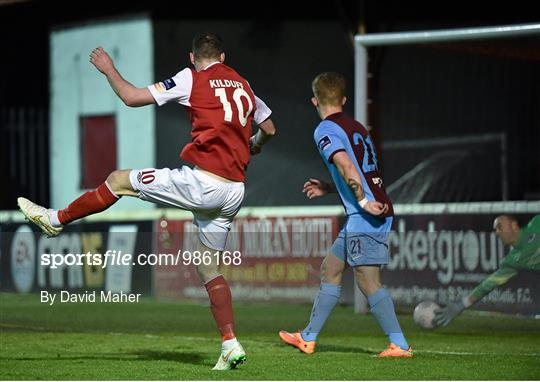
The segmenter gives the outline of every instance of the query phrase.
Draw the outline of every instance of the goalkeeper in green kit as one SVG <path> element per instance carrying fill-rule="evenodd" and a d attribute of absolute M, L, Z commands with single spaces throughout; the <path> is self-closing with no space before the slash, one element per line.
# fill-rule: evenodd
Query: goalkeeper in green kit
<path fill-rule="evenodd" d="M 511 245 L 512 249 L 504 259 L 501 264 L 499 269 L 489 276 L 474 289 L 471 294 L 456 302 L 451 302 L 439 309 L 435 311 L 434 323 L 438 326 L 446 326 L 465 309 L 469 307 L 481 299 L 495 288 L 506 283 L 512 278 L 518 274 L 520 270 L 527 270 L 540 271 L 540 215 L 534 216 L 524 228 L 520 228 L 517 220 L 513 217 L 505 215 L 501 215 L 494 220 L 494 228 L 496 235 L 500 238 L 504 245 Z"/>

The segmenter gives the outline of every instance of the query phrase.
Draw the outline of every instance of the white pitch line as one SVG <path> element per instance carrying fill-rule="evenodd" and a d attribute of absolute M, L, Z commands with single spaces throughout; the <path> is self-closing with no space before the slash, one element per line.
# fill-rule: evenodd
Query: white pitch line
<path fill-rule="evenodd" d="M 4 323 L 0 323 L 0 327 L 8 328 L 13 329 L 26 329 L 36 331 L 44 331 L 47 329 L 44 327 L 34 326 L 20 325 Z"/>
<path fill-rule="evenodd" d="M 444 355 L 467 356 L 512 356 L 535 357 L 540 357 L 540 353 L 491 353 L 447 351 L 435 350 L 416 350 L 414 354 L 435 354 Z M 199 337 L 195 336 L 170 336 L 145 333 L 132 333 L 110 332 L 107 334 L 120 336 L 127 335 L 137 335 L 135 336 L 143 335 L 147 338 L 156 339 L 160 339 L 164 338 L 189 340 L 214 342 L 218 341 L 217 339 L 204 336 Z M 46 328 L 18 325 L 0 324 L 0 327 L 4 327 L 22 329 L 42 330 Z M 377 354 L 381 351 L 372 348 L 358 347 L 358 349 L 374 353 L 373 357 L 377 357 Z M 249 343 L 260 344 L 260 341 L 246 339 L 242 339 L 242 343 Z M 92 334 L 105 334 L 107 333 L 78 332 L 64 332 L 67 333 Z"/>
<path fill-rule="evenodd" d="M 415 350 L 413 354 L 435 354 L 444 355 L 467 356 L 514 356 L 535 357 L 540 357 L 540 353 L 500 353 L 470 352 L 447 351 L 433 350 Z M 369 348 L 360 348 L 370 352 L 378 352 L 377 350 Z M 374 355 L 375 357 L 378 355 Z"/>
<path fill-rule="evenodd" d="M 463 352 L 451 351 L 429 350 L 422 350 L 418 351 L 415 351 L 415 354 L 422 354 L 426 353 L 431 354 L 449 355 L 466 356 L 515 356 L 536 357 L 540 357 L 540 353 L 485 353 Z M 169 338 L 181 338 L 186 340 L 209 341 L 215 342 L 217 340 L 212 338 L 207 337 L 181 336 L 173 336 Z M 362 347 L 358 347 L 359 349 L 364 350 L 368 352 L 378 353 L 381 351 L 375 349 Z M 243 339 L 242 342 L 245 343 L 253 343 L 260 344 L 260 341 L 251 340 L 247 339 Z M 153 334 L 151 338 L 155 338 L 160 337 Z M 150 334 L 145 336 L 150 337 Z"/>
<path fill-rule="evenodd" d="M 463 352 L 445 351 L 429 350 L 423 350 L 415 352 L 420 354 L 422 353 L 426 353 L 446 355 L 455 355 L 472 356 L 476 356 L 480 355 L 485 356 L 492 356 L 496 355 L 505 356 L 510 356 L 514 355 L 532 357 L 540 357 L 540 353 L 485 353 Z"/>

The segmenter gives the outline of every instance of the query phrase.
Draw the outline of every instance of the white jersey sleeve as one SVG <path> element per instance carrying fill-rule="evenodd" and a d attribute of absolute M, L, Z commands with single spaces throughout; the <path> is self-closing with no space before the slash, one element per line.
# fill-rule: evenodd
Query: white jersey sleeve
<path fill-rule="evenodd" d="M 185 68 L 174 76 L 149 86 L 148 88 L 158 105 L 160 106 L 168 102 L 176 102 L 185 106 L 190 106 L 189 100 L 190 98 L 193 82 L 193 75 L 191 69 Z"/>
<path fill-rule="evenodd" d="M 256 109 L 254 116 L 254 119 L 255 123 L 259 124 L 264 121 L 270 116 L 272 112 L 270 108 L 259 98 L 255 95 Z"/>

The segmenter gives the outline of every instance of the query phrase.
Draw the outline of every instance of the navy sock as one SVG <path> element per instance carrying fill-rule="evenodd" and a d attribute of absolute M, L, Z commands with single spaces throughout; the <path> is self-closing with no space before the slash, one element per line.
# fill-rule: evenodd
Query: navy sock
<path fill-rule="evenodd" d="M 319 291 L 315 299 L 310 317 L 310 321 L 305 329 L 301 332 L 302 338 L 306 341 L 315 341 L 323 326 L 339 300 L 341 292 L 341 285 L 321 283 Z"/>

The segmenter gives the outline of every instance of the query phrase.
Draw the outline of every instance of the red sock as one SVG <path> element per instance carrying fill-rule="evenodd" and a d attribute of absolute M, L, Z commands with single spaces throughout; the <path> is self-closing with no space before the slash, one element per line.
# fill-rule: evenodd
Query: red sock
<path fill-rule="evenodd" d="M 220 275 L 205 284 L 211 303 L 211 307 L 210 307 L 223 341 L 235 338 L 234 329 L 234 319 L 232 305 L 232 298 L 230 289 L 226 281 L 222 275 Z"/>
<path fill-rule="evenodd" d="M 58 219 L 64 225 L 81 218 L 105 210 L 115 203 L 120 198 L 111 191 L 106 182 L 105 182 L 94 190 L 85 193 L 71 203 L 70 203 L 68 207 L 62 210 L 58 211 Z"/>

